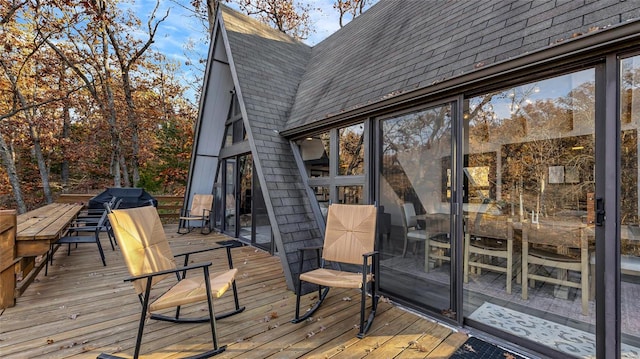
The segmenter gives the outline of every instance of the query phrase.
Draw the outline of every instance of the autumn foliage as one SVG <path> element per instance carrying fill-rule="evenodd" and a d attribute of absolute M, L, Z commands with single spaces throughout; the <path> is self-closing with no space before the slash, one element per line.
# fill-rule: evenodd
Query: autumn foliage
<path fill-rule="evenodd" d="M 0 45 L 2 49 L 0 60 L 0 139 L 3 165 L 0 169 L 0 208 L 17 208 L 22 211 L 52 200 L 60 192 L 87 193 L 113 186 L 139 186 L 156 193 L 179 193 L 184 190 L 192 144 L 193 126 L 198 108 L 185 95 L 186 87 L 175 78 L 177 64 L 171 62 L 150 47 L 154 41 L 155 31 L 167 15 L 154 12 L 144 21 L 117 6 L 119 2 L 83 1 L 52 1 L 0 0 Z"/>

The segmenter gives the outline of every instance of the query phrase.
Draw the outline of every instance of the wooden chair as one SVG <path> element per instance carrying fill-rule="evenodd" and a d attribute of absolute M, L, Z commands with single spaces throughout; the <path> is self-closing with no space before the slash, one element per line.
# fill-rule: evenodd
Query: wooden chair
<path fill-rule="evenodd" d="M 526 300 L 528 296 L 528 282 L 532 287 L 537 280 L 563 286 L 581 289 L 582 315 L 588 315 L 589 279 L 589 265 L 588 242 L 585 232 L 586 226 L 582 224 L 571 225 L 565 224 L 560 225 L 523 223 L 522 234 L 522 298 Z M 580 282 L 571 281 L 567 270 L 580 273 Z M 546 275 L 537 274 L 536 267 L 544 267 L 548 270 Z M 551 272 L 555 268 L 557 277 L 552 277 Z"/>
<path fill-rule="evenodd" d="M 515 258 L 514 253 L 513 219 L 504 216 L 499 216 L 482 213 L 477 213 L 475 219 L 466 221 L 467 228 L 465 233 L 463 269 L 463 273 L 464 283 L 468 283 L 469 277 L 469 272 L 475 270 L 476 274 L 481 274 L 481 270 L 484 269 L 495 272 L 505 273 L 506 281 L 506 292 L 511 294 L 512 290 L 512 279 L 517 269 L 517 265 L 514 265 Z M 494 258 L 500 258 L 504 259 L 504 265 L 492 262 Z"/>
<path fill-rule="evenodd" d="M 211 229 L 210 227 L 211 213 L 213 202 L 213 194 L 194 194 L 190 209 L 182 213 L 179 219 L 178 233 L 183 234 L 189 233 L 194 227 L 190 226 L 191 221 L 199 221 L 201 225 L 201 233 L 204 234 L 210 233 Z M 182 231 L 182 229 L 186 229 L 186 231 Z M 206 228 L 208 232 L 204 232 Z"/>
<path fill-rule="evenodd" d="M 443 231 L 440 227 L 439 219 L 425 216 L 424 224 L 425 228 L 418 229 L 418 221 L 413 203 L 403 203 L 401 213 L 405 236 L 404 240 L 403 257 L 405 257 L 409 241 L 414 241 L 414 255 L 417 251 L 417 243 L 424 242 L 425 248 L 425 253 L 424 268 L 425 272 L 429 272 L 430 268 L 429 262 L 433 259 L 436 266 L 441 266 L 443 261 L 450 261 L 449 253 L 451 246 L 449 237 L 447 231 Z"/>
<path fill-rule="evenodd" d="M 320 306 L 326 297 L 330 287 L 361 289 L 361 307 L 359 331 L 356 337 L 363 338 L 373 322 L 375 315 L 379 298 L 377 294 L 378 260 L 378 252 L 374 250 L 376 230 L 377 209 L 372 205 L 357 205 L 333 204 L 329 207 L 323 247 L 304 248 L 300 249 L 299 276 L 297 284 L 297 293 L 295 317 L 291 322 L 300 323 L 310 317 Z M 304 315 L 300 316 L 300 300 L 303 281 L 318 285 L 318 301 Z M 303 273 L 304 253 L 308 250 L 315 250 L 318 262 L 318 268 Z M 361 273 L 342 270 L 329 269 L 327 262 L 352 264 L 362 266 Z M 372 299 L 371 311 L 365 324 L 365 305 L 367 284 L 370 288 Z"/>
<path fill-rule="evenodd" d="M 209 322 L 213 345 L 212 349 L 196 356 L 200 358 L 210 357 L 224 351 L 226 346 L 218 346 L 215 324 L 215 320 L 242 312 L 245 308 L 239 306 L 235 278 L 237 271 L 233 266 L 230 247 L 224 246 L 177 255 L 185 258 L 182 267 L 177 265 L 168 243 L 156 208 L 151 206 L 119 210 L 113 210 L 108 216 L 131 277 L 124 280 L 132 283 L 142 306 L 134 354 L 134 359 L 139 356 L 144 325 L 147 318 L 178 323 L 198 323 Z M 209 274 L 210 262 L 193 264 L 188 260 L 191 254 L 226 248 L 228 269 L 218 274 Z M 221 297 L 231 287 L 234 294 L 235 310 L 215 316 L 213 306 L 213 299 Z M 195 303 L 207 303 L 208 316 L 197 318 L 180 318 L 180 307 Z M 175 315 L 169 315 L 158 313 L 169 308 L 175 308 Z M 114 356 L 102 353 L 98 358 L 114 358 Z"/>

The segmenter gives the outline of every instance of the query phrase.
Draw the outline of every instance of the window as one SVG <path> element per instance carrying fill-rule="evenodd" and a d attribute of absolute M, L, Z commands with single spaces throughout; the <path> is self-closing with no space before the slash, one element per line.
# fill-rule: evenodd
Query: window
<path fill-rule="evenodd" d="M 339 149 L 339 158 L 338 175 L 342 175 L 346 176 L 353 175 L 360 175 L 364 174 L 364 148 L 363 144 L 364 138 L 364 134 L 363 123 L 339 129 L 338 133 Z"/>
<path fill-rule="evenodd" d="M 242 118 L 242 115 L 237 97 L 234 90 L 232 93 L 232 98 L 228 116 L 225 127 L 225 132 L 224 147 L 229 147 L 237 143 L 242 142 L 248 140 L 247 135 Z"/>

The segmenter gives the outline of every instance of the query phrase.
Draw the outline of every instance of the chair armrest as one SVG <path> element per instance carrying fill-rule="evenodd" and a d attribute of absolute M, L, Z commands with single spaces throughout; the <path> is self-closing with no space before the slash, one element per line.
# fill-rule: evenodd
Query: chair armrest
<path fill-rule="evenodd" d="M 365 257 L 371 257 L 375 255 L 379 255 L 379 251 L 373 251 L 371 252 L 365 253 L 364 252 L 363 257 L 367 258 Z"/>
<path fill-rule="evenodd" d="M 298 248 L 299 256 L 300 256 L 299 261 L 299 274 L 302 273 L 304 260 L 304 253 L 307 251 L 315 250 L 317 254 L 317 266 L 319 269 L 320 265 L 320 259 L 323 246 L 314 246 L 310 247 L 306 247 Z"/>
<path fill-rule="evenodd" d="M 173 256 L 176 257 L 188 256 L 192 254 L 196 254 L 209 251 L 217 250 L 229 247 L 229 246 L 222 245 L 218 247 L 211 247 L 209 248 L 192 251 L 176 254 Z"/>
<path fill-rule="evenodd" d="M 189 257 L 191 254 L 195 254 L 222 249 L 226 249 L 227 253 L 227 257 L 228 265 L 229 269 L 233 269 L 233 263 L 230 249 L 231 251 L 232 245 L 222 245 L 218 247 L 213 247 L 192 251 L 178 254 L 173 256 L 175 258 L 184 256 L 183 266 L 188 266 Z M 183 271 L 183 278 L 185 274 L 186 276 L 186 271 Z"/>
<path fill-rule="evenodd" d="M 130 282 L 141 279 L 150 278 L 156 276 L 169 274 L 174 273 L 185 272 L 189 270 L 202 268 L 205 267 L 210 267 L 212 264 L 212 262 L 203 262 L 205 263 L 200 263 L 182 267 L 178 267 L 173 269 L 166 270 L 137 276 L 129 277 L 123 280 L 126 282 Z"/>

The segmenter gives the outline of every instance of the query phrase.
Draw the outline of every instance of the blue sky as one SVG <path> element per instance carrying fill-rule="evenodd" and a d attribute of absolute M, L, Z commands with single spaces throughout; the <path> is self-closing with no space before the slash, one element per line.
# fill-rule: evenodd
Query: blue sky
<path fill-rule="evenodd" d="M 209 45 L 207 35 L 203 32 L 205 28 L 203 24 L 192 16 L 186 8 L 191 6 L 188 0 L 161 0 L 160 6 L 157 17 L 163 17 L 168 8 L 170 12 L 168 17 L 161 25 L 156 36 L 156 40 L 153 46 L 157 51 L 164 54 L 170 60 L 181 64 L 182 74 L 178 74 L 185 82 L 197 87 L 201 86 L 192 67 L 185 65 L 190 61 L 196 61 L 198 57 L 206 58 Z M 314 8 L 310 15 L 312 28 L 316 29 L 305 42 L 313 46 L 339 29 L 339 14 L 333 7 L 334 0 L 307 0 Z M 144 25 L 155 5 L 155 0 L 132 0 L 131 6 Z M 236 7 L 231 3 L 227 3 L 230 7 Z M 204 68 L 204 64 L 199 67 Z"/>

